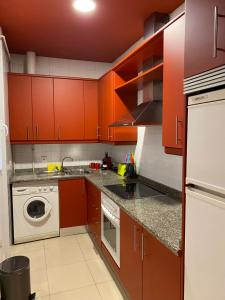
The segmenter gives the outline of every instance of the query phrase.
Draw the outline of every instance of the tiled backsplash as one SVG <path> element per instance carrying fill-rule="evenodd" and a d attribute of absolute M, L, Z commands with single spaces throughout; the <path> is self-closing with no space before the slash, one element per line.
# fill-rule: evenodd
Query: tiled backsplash
<path fill-rule="evenodd" d="M 13 145 L 13 159 L 15 164 L 15 168 L 18 169 L 32 168 L 32 162 L 34 159 L 35 167 L 46 167 L 48 162 L 61 162 L 64 157 L 68 156 L 72 157 L 74 161 L 73 163 L 69 162 L 70 165 L 82 165 L 89 164 L 90 161 L 101 161 L 105 154 L 105 152 L 109 152 L 109 155 L 112 156 L 113 161 L 116 162 L 124 161 L 125 156 L 128 151 L 134 151 L 135 147 L 133 146 L 116 146 L 105 144 L 95 143 L 97 144 L 56 144 L 17 145 Z"/>

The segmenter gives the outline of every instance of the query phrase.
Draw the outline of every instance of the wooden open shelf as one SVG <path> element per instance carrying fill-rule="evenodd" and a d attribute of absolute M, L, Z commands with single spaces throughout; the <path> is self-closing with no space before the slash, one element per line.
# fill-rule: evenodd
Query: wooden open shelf
<path fill-rule="evenodd" d="M 117 92 L 133 92 L 138 90 L 142 88 L 144 84 L 152 80 L 161 80 L 163 77 L 163 63 L 161 63 L 144 72 L 132 79 L 126 82 L 119 86 L 114 90 Z"/>
<path fill-rule="evenodd" d="M 116 72 L 119 75 L 126 80 L 130 80 L 132 78 L 136 77 L 138 73 L 143 67 L 145 63 L 149 61 L 153 57 L 163 57 L 163 38 L 164 30 L 184 14 L 184 11 L 179 15 L 173 19 L 145 41 L 138 47 L 134 50 L 129 53 L 126 57 L 121 60 L 114 66 L 112 70 Z"/>

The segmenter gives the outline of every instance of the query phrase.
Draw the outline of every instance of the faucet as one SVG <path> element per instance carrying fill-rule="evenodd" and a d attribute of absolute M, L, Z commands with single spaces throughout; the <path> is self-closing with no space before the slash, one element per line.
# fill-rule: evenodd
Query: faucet
<path fill-rule="evenodd" d="M 70 159 L 72 162 L 73 160 L 73 158 L 71 157 L 64 157 L 62 160 L 61 167 L 61 171 L 64 172 L 65 170 L 64 165 L 63 165 L 65 160 Z"/>

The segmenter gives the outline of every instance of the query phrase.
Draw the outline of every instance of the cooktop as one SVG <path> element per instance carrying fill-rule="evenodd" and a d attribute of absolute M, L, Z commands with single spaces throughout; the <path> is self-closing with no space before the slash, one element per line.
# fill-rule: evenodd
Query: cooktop
<path fill-rule="evenodd" d="M 163 195 L 163 194 L 156 190 L 140 182 L 124 182 L 120 184 L 110 185 L 103 186 L 118 196 L 124 199 L 139 199 L 147 197 L 154 196 Z"/>

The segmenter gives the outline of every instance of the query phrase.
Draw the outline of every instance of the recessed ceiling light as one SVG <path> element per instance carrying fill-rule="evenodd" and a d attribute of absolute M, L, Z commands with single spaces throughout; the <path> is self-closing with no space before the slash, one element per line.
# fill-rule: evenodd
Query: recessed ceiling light
<path fill-rule="evenodd" d="M 75 0 L 73 4 L 73 7 L 77 10 L 83 12 L 88 12 L 93 11 L 96 7 L 96 3 L 92 0 Z"/>

